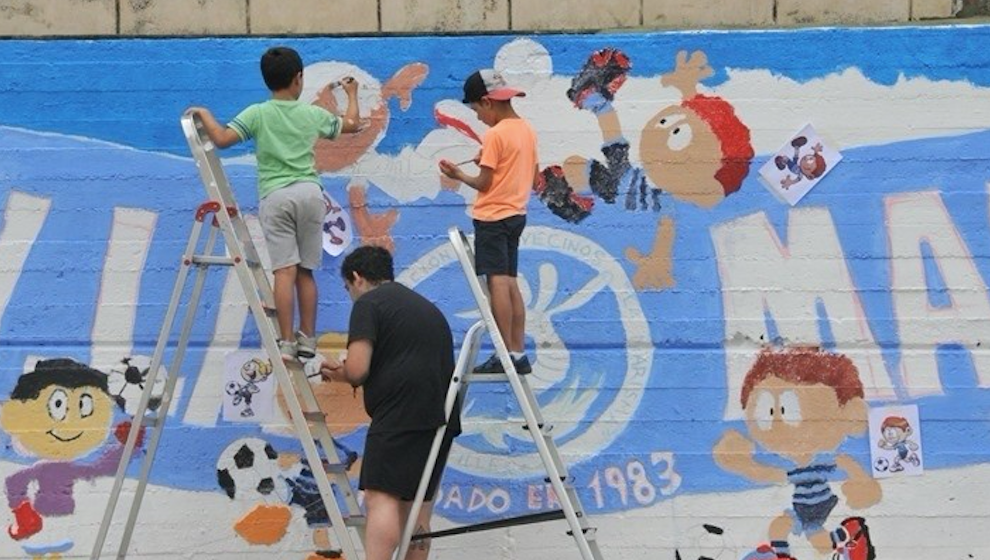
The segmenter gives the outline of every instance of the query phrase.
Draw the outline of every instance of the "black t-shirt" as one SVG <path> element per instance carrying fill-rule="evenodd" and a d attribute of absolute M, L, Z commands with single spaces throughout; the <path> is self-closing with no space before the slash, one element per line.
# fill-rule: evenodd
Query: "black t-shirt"
<path fill-rule="evenodd" d="M 435 429 L 444 423 L 444 403 L 454 367 L 452 334 L 445 317 L 433 303 L 398 282 L 387 282 L 364 294 L 354 303 L 350 318 L 348 343 L 367 339 L 373 347 L 369 373 L 363 384 L 365 409 L 372 419 L 369 433 L 392 432 Z M 459 416 L 456 407 L 449 428 L 457 435 L 460 431 Z"/>

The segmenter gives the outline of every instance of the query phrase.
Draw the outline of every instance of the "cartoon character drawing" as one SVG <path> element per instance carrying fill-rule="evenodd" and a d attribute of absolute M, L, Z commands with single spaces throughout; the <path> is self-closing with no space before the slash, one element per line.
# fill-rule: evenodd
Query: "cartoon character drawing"
<path fill-rule="evenodd" d="M 383 85 L 361 68 L 341 62 L 320 62 L 307 67 L 305 71 L 309 83 L 318 85 L 318 89 L 303 91 L 303 98 L 332 112 L 337 112 L 338 100 L 327 85 L 345 75 L 355 75 L 363 85 L 362 111 L 368 108 L 369 112 L 361 115 L 366 125 L 361 131 L 332 141 L 318 140 L 315 148 L 316 166 L 319 172 L 345 174 L 350 176 L 348 195 L 354 226 L 360 234 L 362 244 L 376 244 L 394 252 L 394 243 L 390 232 L 398 218 L 398 211 L 392 208 L 380 213 L 371 213 L 366 200 L 366 191 L 369 180 L 398 200 L 405 200 L 410 189 L 401 183 L 420 166 L 420 174 L 427 173 L 427 164 L 432 178 L 432 161 L 409 150 L 398 156 L 380 154 L 374 149 L 387 132 L 391 116 L 389 105 L 390 99 L 397 98 L 401 110 L 406 111 L 412 103 L 412 93 L 428 75 L 429 67 L 422 63 L 411 63 L 402 67 Z M 333 231 L 325 230 L 334 242 Z M 333 224 L 343 225 L 343 220 L 328 223 Z"/>
<path fill-rule="evenodd" d="M 698 93 L 698 84 L 713 73 L 703 52 L 678 52 L 674 71 L 661 76 L 661 85 L 677 88 L 682 98 L 681 103 L 661 110 L 642 127 L 639 150 L 640 168 L 630 162 L 630 144 L 623 135 L 621 124 L 612 104 L 631 67 L 630 59 L 617 49 L 607 48 L 593 53 L 573 82 L 566 95 L 576 106 L 595 115 L 603 138 L 602 161 L 575 156 L 568 157 L 562 166 L 551 166 L 543 170 L 534 191 L 555 215 L 576 224 L 591 214 L 595 199 L 577 193 L 588 189 L 607 204 L 613 204 L 621 196 L 627 211 L 650 210 L 661 214 L 651 252 L 645 255 L 633 247 L 626 248 L 626 257 L 637 266 L 633 281 L 637 288 L 664 288 L 675 285 L 671 270 L 674 222 L 670 215 L 671 203 L 667 197 L 709 209 L 740 188 L 754 154 L 749 130 L 736 115 L 733 106 L 720 97 Z"/>
<path fill-rule="evenodd" d="M 242 364 L 240 374 L 245 383 L 241 384 L 234 381 L 228 382 L 224 391 L 232 397 L 232 405 L 237 406 L 244 402 L 244 407 L 241 412 L 241 416 L 246 418 L 255 416 L 252 407 L 253 395 L 261 391 L 258 385 L 266 381 L 272 373 L 272 366 L 269 360 L 254 358 Z"/>
<path fill-rule="evenodd" d="M 824 526 L 839 499 L 833 492 L 831 482 L 845 472 L 846 478 L 840 487 L 840 493 L 851 508 L 861 509 L 875 505 L 881 499 L 881 487 L 853 458 L 844 454 L 835 455 L 835 451 L 846 438 L 864 434 L 867 428 L 867 407 L 858 371 L 849 357 L 808 348 L 763 350 L 745 377 L 740 397 L 749 437 L 730 428 L 713 447 L 713 458 L 721 468 L 756 482 L 794 485 L 791 506 L 771 522 L 769 529 L 770 545 L 777 554 L 789 554 L 789 535 L 803 535 L 819 553 L 825 554 L 832 550 L 830 535 Z M 754 458 L 757 445 L 791 464 L 787 469 L 762 463 Z"/>
<path fill-rule="evenodd" d="M 916 452 L 920 448 L 917 443 L 909 439 L 913 431 L 907 419 L 899 416 L 890 416 L 885 419 L 881 426 L 881 438 L 876 445 L 883 449 L 896 451 L 893 461 L 889 466 L 889 472 L 899 472 L 904 470 L 903 462 L 908 462 L 916 467 L 920 465 L 920 460 Z"/>
<path fill-rule="evenodd" d="M 786 169 L 795 176 L 788 174 L 781 179 L 780 184 L 785 190 L 798 183 L 803 179 L 818 179 L 827 171 L 827 163 L 822 153 L 824 148 L 821 143 L 816 143 L 811 152 L 801 155 L 800 149 L 808 143 L 806 136 L 798 136 L 791 141 L 794 152 L 793 158 L 778 154 L 774 159 L 776 167 L 780 170 Z"/>
<path fill-rule="evenodd" d="M 58 558 L 75 546 L 69 536 L 74 528 L 70 517 L 75 511 L 74 489 L 76 482 L 115 474 L 130 427 L 130 422 L 120 423 L 112 433 L 117 442 L 104 451 L 94 460 L 84 461 L 85 457 L 101 447 L 110 435 L 115 405 L 108 389 L 107 375 L 71 359 L 50 359 L 37 362 L 33 371 L 23 374 L 18 380 L 8 400 L 0 410 L 0 426 L 10 435 L 15 449 L 25 455 L 40 458 L 38 462 L 7 477 L 5 484 L 7 500 L 15 520 L 6 529 L 10 538 L 20 543 L 25 552 L 35 558 Z M 139 433 L 137 442 L 141 445 L 144 433 Z"/>

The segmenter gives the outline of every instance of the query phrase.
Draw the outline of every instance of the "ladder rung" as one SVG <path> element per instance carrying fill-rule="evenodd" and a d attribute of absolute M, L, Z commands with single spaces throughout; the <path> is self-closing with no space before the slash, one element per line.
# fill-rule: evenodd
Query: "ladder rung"
<path fill-rule="evenodd" d="M 235 264 L 235 260 L 229 257 L 201 255 L 194 255 L 191 259 L 191 264 L 202 265 L 213 265 L 232 266 Z"/>
<path fill-rule="evenodd" d="M 582 528 L 582 532 L 585 536 L 586 540 L 591 541 L 597 540 L 596 539 L 597 528 L 593 527 L 585 527 L 587 528 Z M 569 530 L 567 532 L 567 536 L 573 536 L 573 531 Z M 582 517 L 581 512 L 576 512 L 577 516 Z"/>
<path fill-rule="evenodd" d="M 553 424 L 538 423 L 539 433 L 543 435 L 546 439 L 551 437 L 551 433 L 554 427 Z M 522 429 L 528 431 L 530 430 L 529 425 L 523 422 Z"/>
<path fill-rule="evenodd" d="M 367 520 L 366 516 L 362 515 L 352 515 L 344 517 L 345 525 L 349 527 L 362 526 L 366 525 Z"/>
<path fill-rule="evenodd" d="M 303 415 L 307 422 L 318 423 L 325 423 L 326 419 L 326 413 L 319 411 L 305 411 Z"/>
<path fill-rule="evenodd" d="M 508 382 L 508 375 L 504 373 L 471 373 L 470 376 L 471 383 L 485 383 L 504 382 Z"/>

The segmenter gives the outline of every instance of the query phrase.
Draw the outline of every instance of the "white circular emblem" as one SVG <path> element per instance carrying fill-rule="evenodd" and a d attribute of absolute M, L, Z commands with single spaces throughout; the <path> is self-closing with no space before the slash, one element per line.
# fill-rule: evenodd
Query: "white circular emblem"
<path fill-rule="evenodd" d="M 653 361 L 653 347 L 648 325 L 636 292 L 620 264 L 604 248 L 589 239 L 573 233 L 542 226 L 527 226 L 520 241 L 521 253 L 555 253 L 535 259 L 521 256 L 519 283 L 527 308 L 526 334 L 536 343 L 534 373 L 528 376 L 547 423 L 553 425 L 552 435 L 567 464 L 593 455 L 614 441 L 631 419 L 642 398 Z M 448 464 L 468 474 L 521 479 L 545 472 L 528 431 L 522 430 L 522 417 L 514 403 L 507 407 L 500 405 L 513 397 L 476 385 L 469 388 L 463 410 L 463 434 L 455 442 Z M 480 317 L 451 246 L 446 243 L 423 255 L 396 279 L 413 289 L 438 274 L 443 296 L 461 308 L 456 317 L 474 321 Z M 583 378 L 573 374 L 571 354 L 559 332 L 562 319 L 554 317 L 587 307 L 588 324 L 621 325 L 625 342 L 624 351 L 617 353 L 610 349 L 598 353 L 603 359 L 582 360 Z M 589 363 L 597 363 L 601 369 L 588 378 Z M 579 282 L 558 291 L 561 280 Z M 618 314 L 617 320 L 609 321 L 602 313 Z M 503 409 L 503 414 L 492 414 L 493 409 Z"/>

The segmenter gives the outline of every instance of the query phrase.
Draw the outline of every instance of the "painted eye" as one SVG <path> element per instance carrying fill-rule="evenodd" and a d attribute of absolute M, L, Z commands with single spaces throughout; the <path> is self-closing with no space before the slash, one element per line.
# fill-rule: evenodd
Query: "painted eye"
<path fill-rule="evenodd" d="M 759 429 L 764 431 L 769 430 L 772 424 L 776 403 L 774 396 L 769 392 L 765 391 L 761 391 L 757 397 L 754 412 L 754 418 Z"/>
<path fill-rule="evenodd" d="M 685 116 L 681 114 L 676 114 L 661 118 L 656 122 L 656 127 L 663 129 L 667 129 L 671 127 L 684 120 Z"/>
<path fill-rule="evenodd" d="M 796 426 L 800 424 L 802 419 L 802 413 L 799 399 L 795 392 L 791 391 L 785 391 L 780 397 L 781 416 L 784 422 L 791 426 Z"/>
<path fill-rule="evenodd" d="M 85 393 L 80 396 L 79 406 L 80 408 L 80 415 L 82 418 L 86 418 L 92 415 L 94 411 L 95 406 L 93 396 L 87 393 Z"/>
<path fill-rule="evenodd" d="M 687 147 L 692 142 L 693 133 L 690 125 L 686 123 L 682 123 L 672 129 L 668 138 L 667 143 L 669 148 L 674 151 L 680 151 Z"/>
<path fill-rule="evenodd" d="M 56 389 L 51 395 L 48 402 L 48 413 L 53 420 L 60 421 L 64 420 L 66 418 L 68 410 L 68 395 L 63 389 Z"/>

